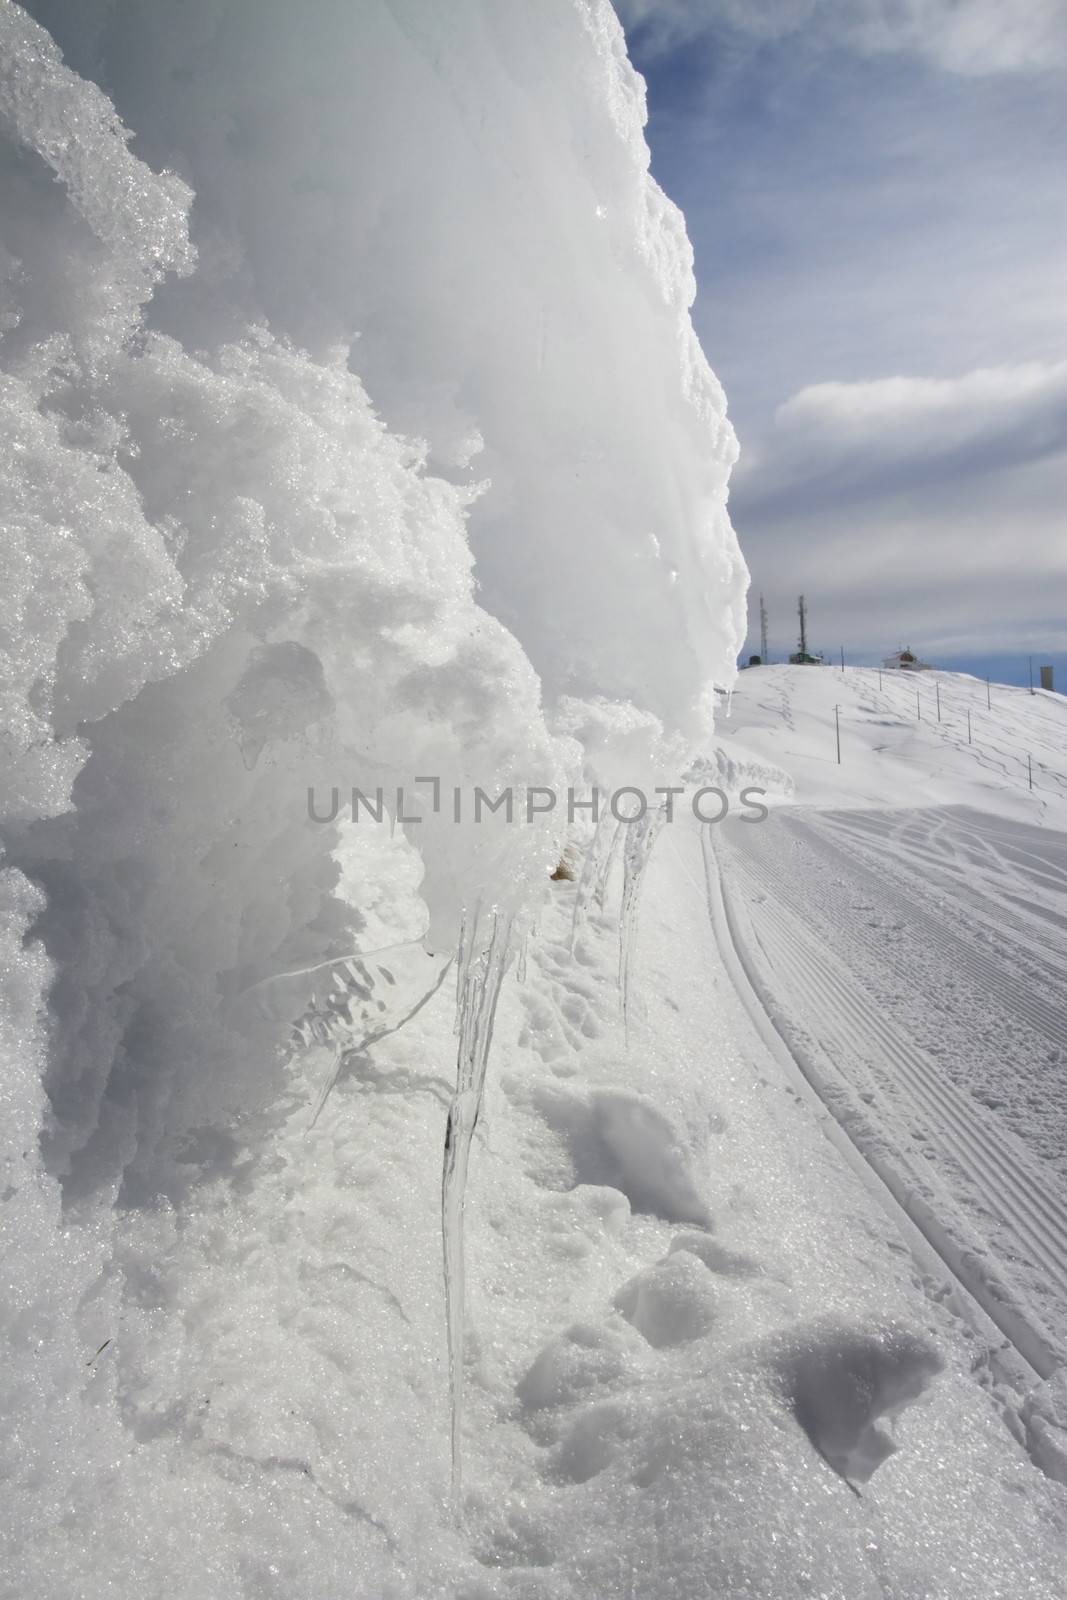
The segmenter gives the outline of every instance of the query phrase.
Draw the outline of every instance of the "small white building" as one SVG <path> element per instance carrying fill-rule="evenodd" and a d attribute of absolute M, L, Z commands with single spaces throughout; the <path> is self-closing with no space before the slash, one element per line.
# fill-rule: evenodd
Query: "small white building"
<path fill-rule="evenodd" d="M 889 670 L 913 671 L 934 670 L 932 664 L 923 661 L 908 648 L 903 648 L 883 660 L 883 668 Z"/>

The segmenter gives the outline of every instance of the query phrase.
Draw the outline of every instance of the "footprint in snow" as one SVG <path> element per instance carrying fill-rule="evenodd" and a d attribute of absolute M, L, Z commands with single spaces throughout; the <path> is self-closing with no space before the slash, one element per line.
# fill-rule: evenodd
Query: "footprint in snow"
<path fill-rule="evenodd" d="M 620 1318 L 604 1324 L 577 1322 L 544 1346 L 516 1387 L 516 1394 L 526 1413 L 528 1422 L 533 1423 L 533 1414 L 543 1413 L 600 1398 L 613 1389 L 630 1384 L 639 1374 L 643 1343 Z"/>
<path fill-rule="evenodd" d="M 764 1269 L 756 1259 L 746 1254 L 731 1251 L 707 1233 L 687 1232 L 674 1237 L 669 1248 L 669 1254 L 683 1251 L 699 1258 L 710 1271 L 728 1277 L 752 1277 L 762 1275 Z"/>
<path fill-rule="evenodd" d="M 830 1467 L 852 1484 L 866 1481 L 898 1447 L 879 1422 L 893 1416 L 919 1397 L 943 1366 L 943 1359 L 928 1340 L 899 1324 L 864 1331 L 829 1318 L 791 1330 L 771 1344 L 768 1363 L 781 1396 L 813 1446 Z"/>
<path fill-rule="evenodd" d="M 671 1348 L 697 1339 L 712 1331 L 716 1315 L 716 1300 L 712 1277 L 705 1263 L 686 1249 L 671 1254 L 635 1275 L 616 1294 L 614 1304 L 631 1325 L 655 1348 Z"/>
<path fill-rule="evenodd" d="M 648 1098 L 625 1090 L 597 1089 L 583 1095 L 564 1089 L 555 1083 L 538 1086 L 533 1097 L 538 1111 L 568 1146 L 576 1185 L 608 1186 L 624 1194 L 635 1212 L 656 1216 L 665 1221 L 711 1227 L 710 1211 L 694 1180 L 692 1158 L 673 1122 Z"/>

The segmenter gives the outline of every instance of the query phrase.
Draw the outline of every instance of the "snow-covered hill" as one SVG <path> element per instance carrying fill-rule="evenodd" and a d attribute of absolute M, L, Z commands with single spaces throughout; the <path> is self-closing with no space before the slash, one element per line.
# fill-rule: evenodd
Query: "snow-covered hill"
<path fill-rule="evenodd" d="M 882 809 L 962 805 L 1037 825 L 1067 829 L 1067 700 L 1057 694 L 998 684 L 956 673 L 891 671 L 872 668 L 801 668 L 770 666 L 746 670 L 732 697 L 732 716 L 718 728 L 728 752 L 755 756 L 785 768 L 792 780 L 791 801 L 804 806 Z M 840 764 L 837 759 L 836 727 L 840 727 Z"/>

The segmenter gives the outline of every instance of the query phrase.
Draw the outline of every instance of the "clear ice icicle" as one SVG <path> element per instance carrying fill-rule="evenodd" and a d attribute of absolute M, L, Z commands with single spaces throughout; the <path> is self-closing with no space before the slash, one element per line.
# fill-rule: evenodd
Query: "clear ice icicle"
<path fill-rule="evenodd" d="M 619 985 L 624 1025 L 628 1031 L 629 1017 L 629 990 L 630 968 L 637 922 L 641 889 L 646 868 L 665 816 L 663 808 L 647 812 L 638 819 L 619 825 L 626 831 L 623 846 L 623 886 L 619 920 Z"/>
<path fill-rule="evenodd" d="M 623 883 L 619 922 L 619 985 L 624 1024 L 628 1024 L 630 961 L 638 913 L 643 874 L 666 814 L 664 808 L 646 811 L 639 819 L 618 821 L 613 830 L 608 813 L 601 817 L 585 857 L 577 888 L 571 935 L 571 950 L 588 916 L 590 905 L 595 902 L 602 907 L 614 862 L 621 849 L 623 861 Z"/>
<path fill-rule="evenodd" d="M 481 912 L 476 912 L 468 927 L 465 922 L 459 965 L 459 1036 L 456 1089 L 448 1111 L 442 1178 L 442 1228 L 450 1389 L 452 1496 L 458 1509 L 461 1487 L 466 1331 L 466 1298 L 464 1232 L 464 1205 L 471 1144 L 481 1107 L 498 997 L 511 952 L 512 916 L 492 912 L 491 930 L 484 941 L 479 937 L 483 926 Z"/>
<path fill-rule="evenodd" d="M 599 819 L 591 842 L 585 856 L 576 891 L 571 933 L 571 951 L 588 916 L 590 906 L 594 901 L 602 909 L 607 885 L 622 833 L 627 824 L 619 821 L 612 827 L 613 817 L 605 812 Z"/>
<path fill-rule="evenodd" d="M 459 938 L 456 954 L 456 1001 L 455 1018 L 453 1031 L 456 1036 L 460 1035 L 462 1023 L 462 1003 L 468 968 L 469 946 L 467 914 L 465 910 L 461 918 Z"/>
<path fill-rule="evenodd" d="M 611 836 L 608 848 L 599 869 L 594 887 L 595 898 L 599 909 L 603 909 L 613 866 L 623 839 L 630 824 L 625 821 L 619 821 Z"/>

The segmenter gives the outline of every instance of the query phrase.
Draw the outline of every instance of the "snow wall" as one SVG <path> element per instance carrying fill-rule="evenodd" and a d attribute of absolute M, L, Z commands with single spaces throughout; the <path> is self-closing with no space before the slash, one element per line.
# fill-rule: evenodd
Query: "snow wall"
<path fill-rule="evenodd" d="M 607 0 L 319 0 L 307 7 L 276 0 L 1 0 L 0 12 L 0 391 L 4 440 L 1 651 L 5 758 L 0 776 L 5 1172 L 3 1217 L 16 1284 L 8 1328 L 29 1363 L 43 1336 L 62 1342 L 64 1319 L 107 1260 L 107 1210 L 173 1195 L 178 1141 L 191 1129 L 248 1127 L 279 1090 L 279 1024 L 235 1022 L 229 1002 L 265 975 L 350 950 L 361 926 L 358 883 L 339 891 L 338 828 L 308 820 L 307 788 L 395 786 L 427 773 L 464 786 L 557 785 L 599 772 L 618 782 L 669 781 L 710 732 L 714 686 L 732 683 L 747 579 L 725 508 L 735 436 L 687 315 L 695 286 L 682 218 L 649 177 L 642 88 Z M 559 813 L 534 825 L 455 826 L 446 814 L 412 826 L 436 947 L 454 943 L 464 904 L 536 903 L 562 839 Z M 52 1402 L 15 1361 L 12 1406 Z M 58 1242 L 60 1206 L 88 1227 L 78 1247 Z"/>
<path fill-rule="evenodd" d="M 309 9 L 271 0 L 44 0 L 0 8 L 3 250 L 0 265 L 4 431 L 14 469 L 4 481 L 5 765 L 0 781 L 12 960 L 20 965 L 23 1028 L 49 990 L 48 1146 L 72 1192 L 114 1182 L 155 1159 L 159 1133 L 253 1104 L 269 1091 L 271 1042 L 228 1027 L 220 1001 L 267 973 L 349 948 L 360 910 L 336 890 L 336 829 L 308 821 L 306 790 L 403 784 L 424 773 L 470 787 L 564 783 L 588 756 L 617 782 L 647 782 L 709 733 L 712 684 L 729 685 L 741 633 L 745 575 L 724 506 L 735 439 L 687 315 L 694 287 L 683 219 L 648 176 L 643 92 L 608 4 L 321 0 Z M 414 826 L 437 943 L 454 943 L 460 906 L 475 895 L 537 895 L 562 825 L 456 827 L 447 813 Z M 26 1136 L 41 1109 L 31 1090 Z"/>

